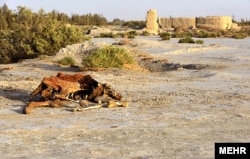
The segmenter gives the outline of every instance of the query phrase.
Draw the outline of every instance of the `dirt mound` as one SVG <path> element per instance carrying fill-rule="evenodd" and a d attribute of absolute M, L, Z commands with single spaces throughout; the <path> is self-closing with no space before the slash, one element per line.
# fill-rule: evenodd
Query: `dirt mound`
<path fill-rule="evenodd" d="M 52 61 L 57 61 L 65 57 L 73 57 L 71 58 L 75 59 L 76 63 L 77 66 L 81 67 L 82 63 L 82 59 L 87 56 L 92 52 L 98 49 L 104 47 L 102 46 L 108 45 L 107 43 L 103 42 L 94 42 L 88 41 L 83 43 L 77 44 L 69 45 L 64 48 L 60 49 L 58 53 L 52 58 Z"/>
<path fill-rule="evenodd" d="M 126 64 L 125 63 L 124 68 L 132 71 L 153 72 L 158 72 L 171 71 L 181 69 L 194 69 L 198 70 L 201 69 L 209 68 L 209 65 L 197 64 L 186 64 L 172 63 L 167 60 L 169 59 L 158 59 L 152 56 L 150 53 L 144 52 L 135 48 L 124 46 L 116 46 L 119 47 L 124 47 L 128 52 L 136 61 L 135 63 L 131 64 Z M 107 70 L 104 68 L 83 68 L 82 65 L 82 59 L 90 54 L 94 51 L 108 45 L 110 45 L 104 42 L 93 42 L 90 41 L 79 44 L 68 45 L 67 47 L 61 49 L 52 59 L 52 61 L 57 61 L 65 57 L 71 57 L 76 60 L 76 65 L 82 69 L 80 70 L 89 71 L 100 71 Z"/>

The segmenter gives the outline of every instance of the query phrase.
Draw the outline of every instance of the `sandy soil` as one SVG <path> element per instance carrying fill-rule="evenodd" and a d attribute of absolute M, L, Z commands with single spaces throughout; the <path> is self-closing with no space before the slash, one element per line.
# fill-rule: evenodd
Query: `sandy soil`
<path fill-rule="evenodd" d="M 214 142 L 249 142 L 250 136 L 250 69 L 249 39 L 235 42 L 230 39 L 212 39 L 204 40 L 205 45 L 197 45 L 177 44 L 175 39 L 168 42 L 158 41 L 157 37 L 145 38 L 139 37 L 134 40 L 136 48 L 148 52 L 157 59 L 169 58 L 169 62 L 184 64 L 200 64 L 210 66 L 200 69 L 185 69 L 181 67 L 173 71 L 164 71 L 165 64 L 152 65 L 153 72 L 144 72 L 114 69 L 98 72 L 84 72 L 91 75 L 100 82 L 111 84 L 117 91 L 121 92 L 130 105 L 126 108 L 107 108 L 95 109 L 82 112 L 72 112 L 72 108 L 76 105 L 67 102 L 63 108 L 37 108 L 29 115 L 22 115 L 22 109 L 29 101 L 29 94 L 39 84 L 43 77 L 53 75 L 60 71 L 66 73 L 74 73 L 80 71 L 76 68 L 59 67 L 50 62 L 39 60 L 26 60 L 16 64 L 0 65 L 0 158 L 107 158 L 128 158 L 139 159 L 160 158 L 191 159 L 214 159 Z"/>

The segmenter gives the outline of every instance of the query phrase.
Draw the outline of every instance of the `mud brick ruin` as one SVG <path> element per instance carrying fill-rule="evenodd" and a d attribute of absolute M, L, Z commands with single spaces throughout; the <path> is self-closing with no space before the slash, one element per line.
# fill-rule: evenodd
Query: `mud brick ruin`
<path fill-rule="evenodd" d="M 151 9 L 147 12 L 146 19 L 146 28 L 145 30 L 152 34 L 156 34 L 159 30 L 159 28 L 164 30 L 176 28 L 189 29 L 197 28 L 201 29 L 222 30 L 228 30 L 232 29 L 236 30 L 240 30 L 240 27 L 235 23 L 233 23 L 232 17 L 228 16 L 217 16 L 197 17 L 168 17 L 170 18 L 162 17 L 158 17 L 157 19 L 157 11 L 152 9 Z"/>

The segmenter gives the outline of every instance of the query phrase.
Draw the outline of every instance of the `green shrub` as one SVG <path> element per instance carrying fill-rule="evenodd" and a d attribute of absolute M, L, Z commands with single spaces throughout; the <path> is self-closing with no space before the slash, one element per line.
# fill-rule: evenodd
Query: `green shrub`
<path fill-rule="evenodd" d="M 232 37 L 232 38 L 237 39 L 243 39 L 247 37 L 248 36 L 242 33 L 234 33 Z"/>
<path fill-rule="evenodd" d="M 191 33 L 187 32 L 174 32 L 176 33 L 172 34 L 172 38 L 181 38 L 189 36 L 191 36 Z"/>
<path fill-rule="evenodd" d="M 219 32 L 214 32 L 216 31 L 212 32 L 207 31 L 203 30 L 200 30 L 202 31 L 197 32 L 195 36 L 201 38 L 215 38 L 219 36 L 220 36 Z"/>
<path fill-rule="evenodd" d="M 41 55 L 49 55 L 49 56 L 53 55 L 61 48 L 71 44 L 84 41 L 84 35 L 82 31 L 75 27 L 68 27 L 64 25 L 57 24 L 45 24 L 40 29 L 40 31 L 34 31 L 32 27 L 31 28 L 23 26 L 20 26 L 8 34 L 5 39 L 0 39 L 0 44 L 2 48 L 2 40 L 5 40 L 5 43 L 9 43 L 6 45 L 11 45 L 11 47 L 5 49 L 5 53 L 9 56 L 10 60 L 3 63 L 16 62 L 21 59 L 31 58 L 35 58 Z M 0 51 L 0 55 L 4 52 Z"/>
<path fill-rule="evenodd" d="M 170 36 L 166 36 L 162 37 L 161 41 L 162 40 L 170 40 Z"/>
<path fill-rule="evenodd" d="M 190 37 L 185 37 L 181 39 L 177 42 L 180 43 L 195 43 L 194 39 Z"/>
<path fill-rule="evenodd" d="M 106 46 L 91 53 L 90 55 L 85 58 L 84 58 L 82 63 L 84 67 L 91 67 L 106 68 L 113 67 L 120 68 L 125 64 L 131 64 L 135 61 L 134 60 L 124 48 L 117 47 L 113 46 Z"/>
<path fill-rule="evenodd" d="M 142 34 L 142 36 L 149 36 L 151 34 L 149 32 L 145 31 L 143 31 Z"/>
<path fill-rule="evenodd" d="M 208 38 L 209 37 L 209 33 L 206 31 L 202 30 L 198 32 L 197 32 L 195 36 L 201 38 Z"/>
<path fill-rule="evenodd" d="M 171 36 L 168 32 L 163 32 L 165 33 L 160 33 L 161 40 L 170 40 Z"/>
<path fill-rule="evenodd" d="M 127 33 L 127 37 L 130 39 L 136 38 L 134 37 L 138 35 L 136 31 L 130 31 Z"/>
<path fill-rule="evenodd" d="M 72 57 L 66 57 L 62 58 L 62 59 L 57 61 L 59 64 L 64 65 L 75 66 L 76 62 L 75 61 Z"/>
<path fill-rule="evenodd" d="M 195 43 L 198 44 L 203 44 L 205 42 L 202 40 L 196 40 Z"/>
<path fill-rule="evenodd" d="M 42 55 L 46 55 L 50 56 L 55 54 L 59 49 L 71 44 L 76 43 L 82 42 L 87 39 L 83 31 L 80 27 L 76 26 L 72 26 L 66 23 L 55 19 L 47 14 L 43 13 L 42 11 L 38 13 L 34 13 L 30 10 L 23 7 L 19 7 L 17 13 L 12 15 L 10 24 L 6 30 L 0 30 L 0 63 L 10 63 L 17 62 L 22 59 L 34 58 L 38 57 Z"/>
<path fill-rule="evenodd" d="M 116 38 L 117 36 L 118 35 L 111 33 L 113 32 L 108 32 L 110 33 L 100 33 L 100 36 L 98 37 L 103 38 Z"/>

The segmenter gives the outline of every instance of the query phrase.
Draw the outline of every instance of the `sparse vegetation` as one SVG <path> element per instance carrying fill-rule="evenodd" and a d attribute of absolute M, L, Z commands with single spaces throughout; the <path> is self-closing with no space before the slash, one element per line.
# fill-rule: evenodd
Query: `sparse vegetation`
<path fill-rule="evenodd" d="M 198 44 L 202 44 L 205 42 L 202 40 L 194 40 L 192 37 L 188 36 L 183 38 L 182 38 L 177 42 L 180 43 L 190 43 L 194 44 L 194 43 Z"/>
<path fill-rule="evenodd" d="M 86 28 L 91 28 L 91 25 L 96 25 L 100 26 L 105 25 L 109 22 L 102 15 L 94 14 L 89 14 L 83 15 L 73 14 L 71 17 L 64 13 L 60 13 L 54 10 L 47 13 L 42 9 L 37 12 L 32 12 L 32 10 L 25 7 L 18 6 L 16 10 L 10 10 L 5 3 L 0 9 L 0 64 L 17 62 L 22 59 L 33 58 L 41 56 L 50 56 L 55 54 L 59 49 L 71 44 L 82 42 L 90 39 L 85 34 L 86 30 L 91 30 Z M 178 43 L 192 43 L 203 44 L 202 40 L 195 41 L 189 37 L 206 38 L 227 37 L 237 39 L 243 39 L 248 36 L 250 36 L 250 21 L 242 18 L 240 22 L 233 21 L 240 25 L 242 30 L 223 30 L 199 29 L 195 28 L 191 29 L 175 28 L 175 32 L 169 33 L 164 33 L 160 34 L 161 40 L 170 40 L 170 38 L 182 38 Z M 125 21 L 118 19 L 113 19 L 113 25 L 118 25 L 122 27 L 125 32 L 114 34 L 116 33 L 101 33 L 100 37 L 118 38 L 117 37 L 133 39 L 138 35 L 137 30 L 146 27 L 146 21 Z M 143 30 L 142 35 L 146 36 L 151 35 L 147 32 Z M 122 44 L 126 44 L 130 41 L 122 41 Z M 131 27 L 135 31 L 128 31 Z M 89 25 L 86 27 L 82 27 L 84 25 Z"/>
<path fill-rule="evenodd" d="M 195 43 L 195 40 L 192 38 L 188 36 L 183 38 L 182 38 L 177 42 L 180 43 Z"/>
<path fill-rule="evenodd" d="M 194 32 L 192 36 L 194 37 L 203 38 L 213 38 L 220 37 L 220 33 L 215 31 L 214 32 L 210 32 L 205 30 L 201 30 L 197 32 Z"/>
<path fill-rule="evenodd" d="M 234 33 L 232 36 L 232 38 L 237 39 L 243 39 L 247 37 L 247 35 L 243 33 Z"/>
<path fill-rule="evenodd" d="M 121 26 L 125 27 L 128 27 L 134 29 L 141 29 L 145 27 L 146 26 L 146 22 L 144 21 L 128 21 L 122 24 L 124 25 Z"/>
<path fill-rule="evenodd" d="M 134 60 L 132 56 L 130 55 L 129 54 L 126 49 L 120 47 L 112 46 L 107 46 L 93 52 L 88 56 L 85 58 L 84 58 L 82 63 L 84 67 L 104 68 L 114 67 L 119 68 L 120 68 L 125 64 L 130 64 L 134 63 Z"/>
<path fill-rule="evenodd" d="M 142 36 L 149 36 L 151 34 L 149 32 L 145 31 L 143 31 L 142 34 Z"/>
<path fill-rule="evenodd" d="M 71 66 L 75 66 L 76 62 L 75 61 L 72 57 L 66 57 L 62 58 L 62 59 L 57 61 L 57 63 L 62 64 L 60 65 Z"/>
<path fill-rule="evenodd" d="M 100 35 L 98 36 L 95 37 L 102 38 L 127 38 L 131 39 L 136 38 L 134 37 L 138 35 L 139 34 L 135 31 L 128 31 L 130 32 L 123 33 L 119 33 L 115 34 L 111 32 L 107 33 L 100 33 Z"/>
<path fill-rule="evenodd" d="M 183 38 L 188 36 L 192 36 L 193 35 L 189 32 L 185 32 L 181 31 L 183 32 L 174 32 L 176 33 L 172 34 L 172 38 Z"/>
<path fill-rule="evenodd" d="M 190 30 L 178 32 L 174 32 L 171 37 L 174 38 L 183 38 L 189 36 L 189 37 L 206 38 L 210 38 L 225 37 L 239 39 L 243 39 L 248 36 L 250 36 L 250 27 L 243 27 L 240 31 L 232 30 L 208 30 L 202 29 L 196 30 L 198 29 L 192 30 Z"/>
<path fill-rule="evenodd" d="M 195 43 L 198 44 L 203 44 L 205 42 L 202 40 L 196 40 Z"/>
<path fill-rule="evenodd" d="M 100 33 L 100 36 L 97 37 L 101 38 L 116 38 L 117 36 L 118 35 L 111 33 L 113 32 L 108 32 L 110 33 Z"/>
<path fill-rule="evenodd" d="M 165 33 L 160 33 L 161 40 L 170 40 L 171 36 L 168 32 L 163 32 Z"/>
<path fill-rule="evenodd" d="M 129 39 L 131 39 L 136 38 L 134 37 L 138 35 L 136 31 L 130 31 L 127 33 L 126 34 Z"/>

